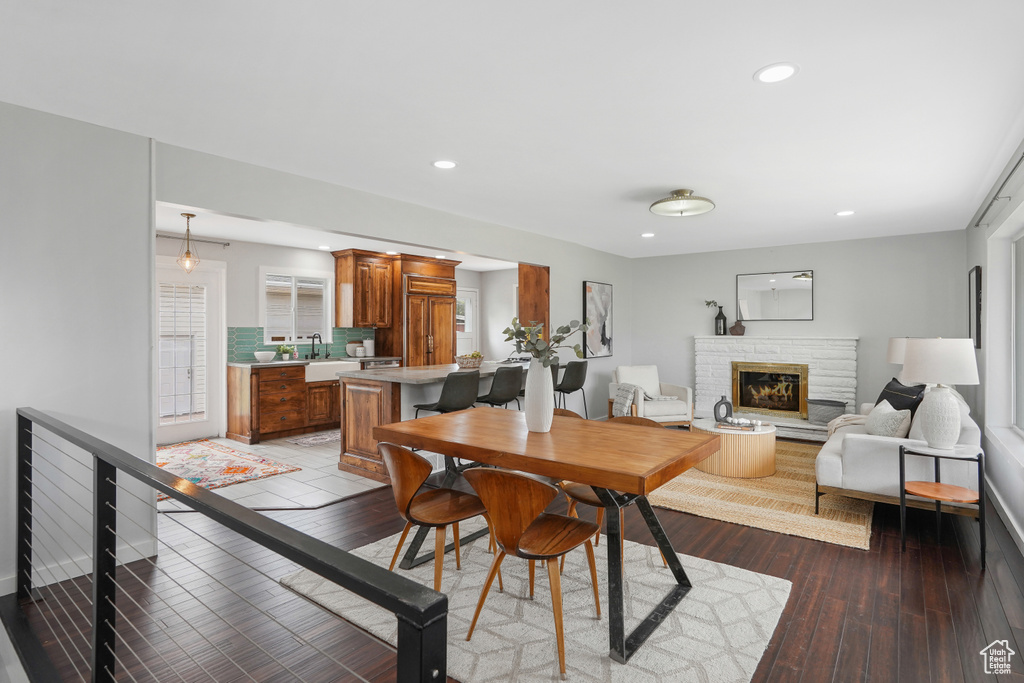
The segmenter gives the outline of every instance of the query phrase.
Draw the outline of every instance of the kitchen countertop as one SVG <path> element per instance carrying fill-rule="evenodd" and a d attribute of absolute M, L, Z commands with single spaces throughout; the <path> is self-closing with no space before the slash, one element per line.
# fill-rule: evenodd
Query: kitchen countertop
<path fill-rule="evenodd" d="M 457 364 L 445 364 L 428 366 L 372 369 L 363 370 L 343 371 L 336 373 L 339 378 L 346 378 L 381 381 L 402 384 L 429 384 L 443 381 L 447 375 L 460 369 Z M 491 376 L 503 363 L 485 361 L 479 369 L 481 377 Z"/>
<path fill-rule="evenodd" d="M 273 367 L 295 365 L 305 366 L 311 363 L 336 362 L 401 361 L 401 357 L 361 357 L 339 356 L 333 356 L 328 359 L 322 359 L 310 360 L 301 358 L 284 361 L 278 360 L 267 362 L 261 362 L 256 360 L 228 362 L 227 366 L 232 367 L 255 368 Z"/>

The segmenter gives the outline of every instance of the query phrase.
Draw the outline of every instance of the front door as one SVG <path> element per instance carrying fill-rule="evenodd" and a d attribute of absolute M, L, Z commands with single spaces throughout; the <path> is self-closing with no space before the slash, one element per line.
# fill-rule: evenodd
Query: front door
<path fill-rule="evenodd" d="M 224 338 L 222 300 L 224 270 L 221 263 L 203 261 L 188 275 L 172 261 L 169 265 L 161 259 L 157 264 L 156 303 L 156 338 L 157 442 L 163 444 L 224 435 L 226 418 Z"/>

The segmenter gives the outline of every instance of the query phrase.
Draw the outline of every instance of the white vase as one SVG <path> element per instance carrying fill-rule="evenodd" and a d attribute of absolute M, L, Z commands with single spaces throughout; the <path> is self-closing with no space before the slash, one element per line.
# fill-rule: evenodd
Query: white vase
<path fill-rule="evenodd" d="M 947 386 L 939 384 L 927 392 L 918 407 L 916 419 L 921 421 L 922 433 L 930 448 L 945 450 L 952 449 L 957 443 L 960 437 L 961 415 L 959 402 Z"/>
<path fill-rule="evenodd" d="M 553 419 L 554 401 L 552 374 L 550 368 L 544 367 L 540 360 L 533 358 L 530 362 L 525 385 L 525 419 L 529 431 L 545 433 L 550 431 Z"/>

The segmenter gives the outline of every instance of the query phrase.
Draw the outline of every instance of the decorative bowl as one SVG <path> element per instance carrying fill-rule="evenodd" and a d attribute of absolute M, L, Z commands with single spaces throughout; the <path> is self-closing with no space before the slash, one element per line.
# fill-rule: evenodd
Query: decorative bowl
<path fill-rule="evenodd" d="M 483 360 L 484 360 L 482 356 L 478 357 L 473 357 L 465 355 L 463 356 L 456 356 L 455 360 L 459 367 L 465 369 L 472 369 L 479 368 Z"/>
<path fill-rule="evenodd" d="M 259 351 L 254 353 L 254 355 L 258 361 L 263 363 L 272 361 L 275 357 L 277 355 L 275 351 Z"/>
<path fill-rule="evenodd" d="M 346 352 L 349 357 L 356 357 L 356 349 L 362 346 L 362 344 L 358 342 L 354 343 L 350 343 L 346 344 Z"/>

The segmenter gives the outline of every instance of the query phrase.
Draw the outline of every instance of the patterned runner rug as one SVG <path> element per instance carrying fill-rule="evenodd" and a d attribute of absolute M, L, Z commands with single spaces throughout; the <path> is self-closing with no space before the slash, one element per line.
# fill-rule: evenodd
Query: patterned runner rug
<path fill-rule="evenodd" d="M 823 496 L 820 501 L 820 514 L 814 515 L 815 483 L 814 459 L 821 445 L 776 441 L 776 474 L 770 477 L 747 479 L 716 476 L 692 469 L 649 495 L 650 504 L 700 516 L 866 550 L 870 548 L 873 502 L 833 495 Z"/>
<path fill-rule="evenodd" d="M 295 438 L 287 439 L 285 441 L 304 447 L 323 445 L 333 443 L 340 443 L 341 439 L 341 434 L 340 429 L 333 429 Z"/>
<path fill-rule="evenodd" d="M 300 470 L 301 468 L 287 465 L 249 453 L 245 452 L 205 439 L 158 447 L 156 455 L 156 464 L 171 473 L 206 489 L 213 489 Z M 157 500 L 166 500 L 168 496 L 160 495 Z"/>
<path fill-rule="evenodd" d="M 581 548 L 567 555 L 562 583 L 567 679 L 575 683 L 601 681 L 652 682 L 705 681 L 746 683 L 751 679 L 775 629 L 792 587 L 789 581 L 680 554 L 681 561 L 694 587 L 625 666 L 609 659 L 606 544 L 603 538 L 596 550 L 602 617 L 597 620 L 585 551 Z M 462 570 L 456 570 L 453 552 L 446 556 L 441 590 L 449 596 L 447 674 L 461 683 L 519 681 L 560 681 L 551 598 L 545 569 L 537 568 L 534 600 L 529 599 L 527 561 L 508 556 L 502 565 L 504 593 L 494 581 L 471 641 L 465 639 L 492 558 L 485 536 L 462 548 Z M 281 579 L 281 583 L 394 646 L 397 642 L 397 621 L 394 615 L 305 569 Z M 675 581 L 668 569 L 664 569 L 657 548 L 625 541 L 626 629 L 631 630 L 667 593 Z M 387 568 L 399 534 L 359 548 L 353 553 Z M 399 573 L 427 586 L 433 586 L 433 561 Z M 460 525 L 463 537 L 483 525 L 471 520 Z"/>

